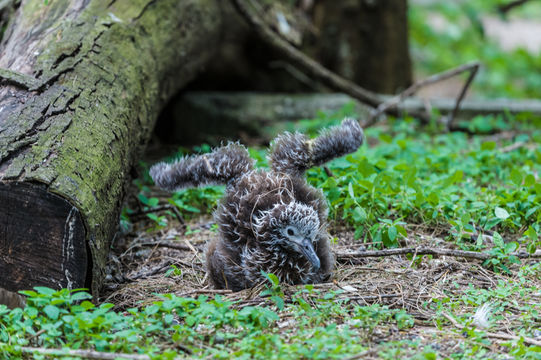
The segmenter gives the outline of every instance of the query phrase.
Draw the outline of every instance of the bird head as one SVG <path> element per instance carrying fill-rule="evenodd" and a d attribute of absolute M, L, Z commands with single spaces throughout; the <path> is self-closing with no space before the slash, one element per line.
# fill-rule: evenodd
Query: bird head
<path fill-rule="evenodd" d="M 319 218 L 316 210 L 313 207 L 294 201 L 287 203 L 280 203 L 276 204 L 270 209 L 265 211 L 261 211 L 254 217 L 255 223 L 255 232 L 260 242 L 272 248 L 278 248 L 284 250 L 292 256 L 300 256 L 305 258 L 311 265 L 313 270 L 317 271 L 320 267 L 320 260 L 316 253 L 315 248 L 316 238 L 319 230 L 320 224 Z"/>

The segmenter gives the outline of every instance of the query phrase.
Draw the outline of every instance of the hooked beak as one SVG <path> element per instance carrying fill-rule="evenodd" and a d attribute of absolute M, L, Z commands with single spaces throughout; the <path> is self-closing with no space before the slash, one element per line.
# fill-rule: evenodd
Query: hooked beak
<path fill-rule="evenodd" d="M 320 269 L 320 260 L 317 255 L 313 247 L 313 245 L 310 239 L 306 238 L 304 238 L 300 246 L 302 254 L 306 257 L 311 264 L 314 271 L 316 271 Z"/>

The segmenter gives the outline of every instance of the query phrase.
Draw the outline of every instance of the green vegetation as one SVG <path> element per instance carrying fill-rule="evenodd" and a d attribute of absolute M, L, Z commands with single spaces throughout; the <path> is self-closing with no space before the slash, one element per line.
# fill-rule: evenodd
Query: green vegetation
<path fill-rule="evenodd" d="M 366 132 L 368 142 L 377 146 L 364 147 L 358 152 L 343 159 L 338 159 L 329 165 L 335 176 L 330 178 L 320 169 L 313 169 L 308 173 L 310 182 L 323 190 L 331 205 L 331 215 L 337 220 L 344 220 L 356 229 L 356 237 L 373 243 L 377 246 L 397 247 L 401 236 L 406 236 L 405 224 L 422 224 L 431 228 L 437 228 L 448 234 L 447 239 L 458 244 L 462 249 L 479 250 L 485 246 L 481 243 L 471 242 L 471 235 L 481 231 L 494 231 L 494 238 L 512 240 L 516 249 L 522 244 L 532 253 L 538 247 L 537 236 L 540 232 L 539 222 L 541 218 L 541 184 L 536 177 L 541 168 L 541 129 L 532 123 L 516 124 L 525 133 L 517 135 L 512 141 L 505 141 L 498 144 L 481 136 L 468 137 L 465 133 L 435 134 L 419 132 L 413 121 L 400 121 L 393 122 L 390 129 L 372 128 Z M 504 147 L 518 143 L 524 145 L 513 151 L 505 151 Z M 500 240 L 496 246 L 504 245 Z"/>
<path fill-rule="evenodd" d="M 497 7 L 502 1 L 469 0 L 471 1 L 436 1 L 428 5 L 414 5 L 410 7 L 409 15 L 411 51 L 417 72 L 426 75 L 448 69 L 470 61 L 479 60 L 484 66 L 474 82 L 477 97 L 517 97 L 538 98 L 541 94 L 541 74 L 538 70 L 541 66 L 541 54 L 532 54 L 521 48 L 507 52 L 503 51 L 495 41 L 485 34 L 483 26 L 483 17 L 500 18 Z M 540 19 L 541 7 L 538 2 L 533 1 L 513 11 L 513 14 L 520 14 L 522 18 Z M 433 26 L 436 22 L 441 26 Z"/>
<path fill-rule="evenodd" d="M 335 243 L 344 247 L 341 228 L 353 233 L 348 249 L 379 249 L 421 245 L 436 246 L 491 254 L 491 258 L 483 263 L 469 262 L 444 263 L 430 256 L 409 256 L 406 263 L 395 261 L 395 268 L 386 269 L 392 262 L 379 259 L 361 264 L 364 270 L 389 271 L 397 289 L 397 301 L 390 306 L 381 305 L 380 289 L 368 294 L 343 283 L 347 280 L 363 282 L 355 263 L 345 270 L 337 269 L 336 283 L 325 288 L 310 285 L 294 287 L 281 286 L 273 274 L 267 274 L 268 284 L 245 299 L 218 295 L 186 297 L 160 293 L 160 300 L 147 301 L 132 308 L 117 308 L 111 303 L 93 304 L 87 292 L 41 288 L 21 292 L 28 296 L 26 308 L 10 310 L 0 304 L 0 358 L 44 358 L 38 353 L 29 353 L 31 347 L 59 349 L 69 358 L 68 351 L 81 349 L 122 354 L 145 354 L 154 359 L 170 359 L 180 356 L 199 358 L 282 359 L 320 359 L 370 356 L 386 359 L 482 359 L 541 359 L 539 336 L 541 263 L 532 261 L 518 262 L 516 251 L 533 253 L 541 248 L 541 119 L 523 114 L 516 116 L 480 116 L 461 124 L 465 132 L 444 133 L 435 122 L 423 127 L 414 119 L 393 119 L 365 131 L 367 145 L 355 153 L 328 164 L 333 177 L 319 167 L 307 171 L 308 182 L 323 191 L 328 200 Z M 541 96 L 541 57 L 519 50 L 507 54 L 483 36 L 480 17 L 494 10 L 495 3 L 477 0 L 412 6 L 410 14 L 413 50 L 420 72 L 430 74 L 479 58 L 486 66 L 475 83 L 480 96 Z M 147 174 L 135 181 L 136 197 L 122 210 L 121 223 L 127 229 L 137 213 L 147 217 L 144 230 L 156 233 L 178 225 L 177 213 L 188 221 L 212 212 L 223 192 L 223 187 L 180 190 L 165 198 L 154 190 Z M 285 125 L 288 130 L 297 130 L 315 135 L 319 129 L 338 123 L 345 116 L 354 115 L 352 105 L 332 115 L 322 113 L 316 118 Z M 444 267 L 439 278 L 413 285 L 414 295 L 401 287 L 421 273 L 425 281 L 436 267 Z M 440 31 L 429 27 L 426 20 L 436 13 L 451 25 Z M 486 304 L 490 310 L 485 329 L 474 321 L 475 313 Z M 188 270 L 172 264 L 163 277 L 180 278 Z M 248 149 L 259 166 L 266 166 L 264 149 Z M 492 335 L 511 332 L 516 338 L 500 339 Z M 185 237 L 202 231 L 186 225 Z M 209 152 L 209 146 L 200 146 L 195 152 Z M 363 295 L 375 297 L 370 304 Z M 427 286 L 430 296 L 421 297 Z M 540 9 L 538 5 L 530 9 L 533 14 Z M 185 148 L 174 156 L 186 155 Z"/>
<path fill-rule="evenodd" d="M 403 309 L 395 309 L 377 304 L 359 305 L 342 290 L 321 291 L 310 285 L 296 288 L 293 293 L 284 291 L 274 275 L 268 273 L 269 285 L 260 294 L 266 302 L 266 306 L 255 306 L 217 295 L 213 297 L 182 298 L 171 294 L 161 294 L 162 300 L 127 309 L 115 310 L 113 304 L 94 305 L 87 300 L 90 296 L 84 292 L 38 288 L 23 293 L 29 296 L 27 308 L 11 310 L 1 307 L 0 352 L 4 357 L 18 356 L 25 347 L 48 347 L 58 349 L 91 349 L 102 352 L 143 353 L 158 359 L 173 358 L 178 355 L 197 357 L 263 359 L 309 358 L 323 359 L 370 353 L 382 358 L 435 359 L 442 355 L 438 349 L 446 340 L 460 341 L 460 345 L 447 355 L 454 359 L 487 358 L 507 358 L 538 359 L 541 349 L 521 340 L 501 341 L 501 356 L 495 356 L 491 346 L 490 329 L 479 328 L 472 320 L 474 313 L 484 304 L 490 304 L 491 326 L 505 320 L 516 336 L 533 339 L 539 330 L 539 282 L 541 267 L 539 263 L 518 266 L 516 257 L 510 254 L 520 249 L 533 252 L 540 247 L 541 185 L 537 176 L 541 169 L 541 128 L 537 120 L 518 120 L 503 123 L 487 118 L 485 124 L 517 133 L 510 141 L 483 135 L 469 136 L 463 133 L 441 134 L 438 129 L 420 128 L 414 119 L 390 120 L 386 126 L 368 129 L 366 135 L 368 144 L 354 154 L 328 164 L 333 178 L 317 167 L 308 171 L 308 181 L 323 190 L 329 201 L 331 217 L 335 226 L 341 224 L 354 231 L 356 241 L 370 248 L 401 247 L 404 239 L 421 244 L 423 234 L 437 232 L 445 241 L 445 247 L 487 252 L 494 256 L 483 265 L 495 271 L 492 286 L 484 287 L 470 283 L 468 287 L 454 282 L 439 295 L 419 302 L 420 309 L 430 315 L 426 324 L 434 327 L 446 337 L 434 337 L 429 344 L 418 337 L 405 335 L 415 323 L 413 316 Z M 222 187 L 178 191 L 165 200 L 152 196 L 149 179 L 136 181 L 139 191 L 138 202 L 146 210 L 165 202 L 175 206 L 184 217 L 210 212 L 221 195 Z M 314 135 L 320 127 L 336 123 L 351 110 L 345 109 L 338 115 L 321 114 L 317 119 L 298 122 L 294 127 Z M 155 218 L 149 216 L 151 231 L 168 226 L 174 215 L 166 213 Z M 265 166 L 264 150 L 250 149 L 260 166 Z M 163 276 L 181 276 L 181 269 L 173 267 Z M 490 235 L 490 241 L 476 235 L 479 231 Z M 421 266 L 423 260 L 419 258 L 409 266 Z M 377 341 L 386 332 L 397 334 Z M 449 316 L 459 325 L 449 326 Z"/>
<path fill-rule="evenodd" d="M 293 295 L 285 296 L 276 279 L 269 274 L 269 287 L 262 293 L 275 304 L 264 307 L 230 301 L 218 295 L 213 298 L 202 296 L 195 298 L 184 298 L 169 294 L 160 295 L 161 300 L 121 311 L 114 309 L 114 304 L 104 303 L 97 306 L 89 301 L 90 295 L 82 291 L 54 290 L 40 287 L 22 293 L 28 296 L 26 308 L 10 310 L 0 304 L 0 357 L 5 358 L 17 358 L 30 355 L 32 347 L 60 349 L 56 356 L 69 355 L 68 351 L 89 348 L 96 352 L 112 352 L 118 354 L 146 354 L 153 359 L 172 359 L 178 356 L 202 358 L 283 359 L 298 358 L 315 359 L 344 358 L 350 355 L 372 354 L 385 359 L 405 358 L 418 359 L 438 359 L 437 343 L 425 344 L 418 336 L 405 336 L 414 325 L 414 318 L 402 309 L 393 309 L 377 304 L 361 306 L 352 302 L 340 291 L 319 292 L 310 285 L 299 287 Z M 473 312 L 467 312 L 485 303 L 491 303 L 492 322 L 502 321 L 511 313 L 520 313 L 515 323 L 510 324 L 521 336 L 528 337 L 537 329 L 539 316 L 538 290 L 529 278 L 541 275 L 541 266 L 537 265 L 519 268 L 515 283 L 500 282 L 490 290 L 471 286 L 464 290 L 450 289 L 445 296 L 422 302 L 422 309 L 433 311 L 435 327 L 453 341 L 459 340 L 459 345 L 452 354 L 453 359 L 487 358 L 491 343 L 485 335 L 488 330 L 478 329 L 472 323 Z M 509 341 L 502 344 L 509 354 L 491 358 L 509 358 L 538 359 L 541 348 L 528 345 L 521 341 Z M 455 321 L 464 328 L 449 328 L 445 314 L 458 313 Z M 37 350 L 32 356 L 38 359 L 42 357 Z"/>
<path fill-rule="evenodd" d="M 343 301 L 336 301 L 333 292 L 315 300 L 315 304 L 309 303 L 302 297 L 306 293 L 314 293 L 310 286 L 306 286 L 278 311 L 263 307 L 247 306 L 240 308 L 218 296 L 214 299 L 203 296 L 196 298 L 182 298 L 171 295 L 164 295 L 162 300 L 140 308 L 132 308 L 122 312 L 112 311 L 114 305 L 105 303 L 97 306 L 88 301 L 90 295 L 82 291 L 54 290 L 38 287 L 33 291 L 23 291 L 28 297 L 28 305 L 23 309 L 10 310 L 0 304 L 0 355 L 4 358 L 21 355 L 24 347 L 36 346 L 70 349 L 92 348 L 99 352 L 132 353 L 144 353 L 158 359 L 171 359 L 178 355 L 188 355 L 228 359 L 232 356 L 236 358 L 256 359 L 307 358 L 319 359 L 338 358 L 366 350 L 366 346 L 357 340 L 369 337 L 377 326 L 390 326 L 399 329 L 410 327 L 413 323 L 412 318 L 400 310 L 391 310 L 380 305 L 362 306 L 347 304 Z M 284 326 L 278 322 L 282 320 L 294 320 L 295 326 Z M 35 358 L 41 357 L 36 353 Z"/>

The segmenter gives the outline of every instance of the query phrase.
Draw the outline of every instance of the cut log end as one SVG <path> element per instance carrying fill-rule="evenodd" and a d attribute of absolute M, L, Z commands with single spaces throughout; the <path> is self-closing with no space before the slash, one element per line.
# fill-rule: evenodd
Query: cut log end
<path fill-rule="evenodd" d="M 0 183 L 0 242 L 0 287 L 13 292 L 38 286 L 45 286 L 53 288 L 80 288 L 90 286 L 86 275 L 90 273 L 85 238 L 86 231 L 78 209 L 60 196 L 50 193 L 43 184 L 24 182 Z"/>

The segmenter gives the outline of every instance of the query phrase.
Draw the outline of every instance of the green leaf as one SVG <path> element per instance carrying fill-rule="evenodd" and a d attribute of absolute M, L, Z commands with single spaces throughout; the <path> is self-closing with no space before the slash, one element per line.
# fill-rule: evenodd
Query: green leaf
<path fill-rule="evenodd" d="M 484 150 L 494 150 L 496 146 L 496 143 L 493 141 L 488 141 L 481 144 L 481 149 Z"/>
<path fill-rule="evenodd" d="M 279 285 L 279 281 L 278 277 L 274 274 L 270 273 L 266 273 L 265 275 L 270 282 L 274 285 L 277 286 Z"/>
<path fill-rule="evenodd" d="M 353 220 L 358 223 L 365 222 L 367 218 L 367 215 L 364 209 L 363 208 L 358 206 L 358 207 L 355 208 L 353 212 Z"/>
<path fill-rule="evenodd" d="M 394 226 L 390 226 L 387 231 L 387 235 L 388 235 L 390 241 L 393 242 L 395 241 L 398 232 L 396 227 Z"/>
<path fill-rule="evenodd" d="M 496 207 L 494 211 L 495 212 L 495 216 L 500 219 L 504 220 L 508 218 L 510 216 L 508 212 L 504 209 L 500 207 Z"/>
<path fill-rule="evenodd" d="M 284 309 L 284 307 L 285 303 L 283 298 L 279 296 L 273 295 L 275 296 L 271 296 L 272 301 L 273 300 L 277 307 L 280 311 Z"/>
<path fill-rule="evenodd" d="M 449 186 L 457 182 L 459 182 L 462 180 L 463 176 L 463 171 L 461 170 L 457 170 L 450 176 L 443 181 L 443 185 L 445 186 Z"/>
<path fill-rule="evenodd" d="M 517 242 L 510 242 L 506 244 L 505 244 L 504 248 L 504 252 L 507 254 L 514 252 L 518 247 L 519 246 Z"/>
<path fill-rule="evenodd" d="M 157 215 L 153 213 L 149 213 L 145 215 L 147 216 L 147 217 L 156 222 L 158 222 L 159 218 L 158 215 Z"/>
<path fill-rule="evenodd" d="M 535 184 L 536 182 L 535 177 L 531 174 L 527 174 L 524 180 L 524 186 L 529 187 Z"/>
<path fill-rule="evenodd" d="M 33 319 L 38 315 L 38 311 L 37 309 L 33 307 L 27 306 L 25 309 L 26 314 L 32 319 Z"/>
<path fill-rule="evenodd" d="M 406 229 L 401 225 L 397 224 L 395 226 L 398 231 L 403 237 L 407 237 L 407 233 Z"/>
<path fill-rule="evenodd" d="M 504 247 L 504 243 L 503 239 L 499 233 L 498 232 L 494 232 L 493 237 L 493 241 L 495 246 L 500 248 Z"/>
<path fill-rule="evenodd" d="M 79 305 L 86 310 L 88 310 L 94 308 L 95 306 L 92 302 L 88 301 L 84 301 Z"/>
<path fill-rule="evenodd" d="M 518 169 L 514 168 L 511 172 L 510 177 L 512 182 L 517 186 L 521 186 L 523 178 L 521 173 Z"/>
<path fill-rule="evenodd" d="M 392 137 L 389 135 L 385 133 L 381 133 L 379 136 L 379 139 L 384 142 L 387 143 L 391 143 L 392 141 Z"/>
<path fill-rule="evenodd" d="M 148 205 L 149 201 L 149 200 L 144 194 L 140 193 L 139 195 L 138 193 L 138 198 L 141 203 L 145 205 Z"/>
<path fill-rule="evenodd" d="M 76 301 L 87 299 L 91 299 L 92 297 L 93 296 L 88 293 L 84 292 L 80 291 L 82 292 L 77 292 L 73 294 L 72 293 L 71 300 Z"/>
<path fill-rule="evenodd" d="M 355 196 L 353 188 L 351 181 L 348 185 L 348 192 L 350 197 L 354 199 L 355 197 Z"/>
<path fill-rule="evenodd" d="M 461 220 L 462 226 L 464 226 L 468 225 L 471 219 L 471 216 L 469 212 L 465 211 L 464 211 L 461 216 Z"/>
<path fill-rule="evenodd" d="M 58 307 L 51 305 L 46 305 L 43 310 L 46 315 L 50 318 L 54 320 L 58 319 L 58 318 L 60 311 Z"/>
<path fill-rule="evenodd" d="M 153 207 L 157 206 L 159 203 L 159 199 L 154 197 L 149 199 L 148 200 L 148 206 Z"/>
<path fill-rule="evenodd" d="M 51 296 L 55 294 L 56 292 L 55 290 L 47 287 L 46 287 L 37 286 L 33 288 L 40 294 Z"/>
<path fill-rule="evenodd" d="M 409 169 L 411 167 L 406 163 L 400 163 L 394 166 L 394 170 L 405 171 Z"/>
<path fill-rule="evenodd" d="M 536 242 L 538 239 L 538 235 L 534 228 L 532 226 L 528 226 L 530 227 L 523 233 L 527 236 L 533 241 Z"/>

